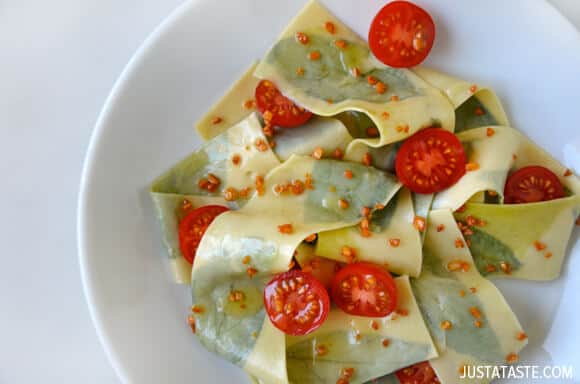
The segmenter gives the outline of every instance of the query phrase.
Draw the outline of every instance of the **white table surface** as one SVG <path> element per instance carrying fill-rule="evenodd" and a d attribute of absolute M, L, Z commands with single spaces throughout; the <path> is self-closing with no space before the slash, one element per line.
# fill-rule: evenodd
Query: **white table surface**
<path fill-rule="evenodd" d="M 105 384 L 119 382 L 108 362 L 98 340 L 89 316 L 80 280 L 76 241 L 76 208 L 80 175 L 85 153 L 95 121 L 108 93 L 125 65 L 144 39 L 183 0 L 62 0 L 44 1 L 22 0 L 0 0 L 0 178 L 0 212 L 4 215 L 0 222 L 1 255 L 0 274 L 0 384 L 16 383 Z M 580 0 L 551 0 L 564 14 L 580 28 Z"/>

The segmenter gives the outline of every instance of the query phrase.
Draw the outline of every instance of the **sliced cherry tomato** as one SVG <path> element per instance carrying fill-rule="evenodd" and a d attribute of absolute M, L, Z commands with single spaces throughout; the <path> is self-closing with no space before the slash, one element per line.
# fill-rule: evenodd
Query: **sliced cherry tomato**
<path fill-rule="evenodd" d="M 372 52 L 381 62 L 392 67 L 402 67 L 406 68 L 416 66 L 424 60 L 432 48 L 435 37 L 435 25 L 430 15 L 423 9 L 408 1 L 393 1 L 384 6 L 377 14 L 373 20 L 369 31 L 368 40 Z"/>
<path fill-rule="evenodd" d="M 405 368 L 399 370 L 395 373 L 400 383 L 401 384 L 439 384 L 440 382 L 429 362 L 424 361 Z"/>
<path fill-rule="evenodd" d="M 414 192 L 426 194 L 440 191 L 456 183 L 465 173 L 466 156 L 460 140 L 451 132 L 437 128 L 427 128 L 416 133 L 403 142 L 397 154 L 395 163 L 396 173 L 401 182 Z"/>
<path fill-rule="evenodd" d="M 332 282 L 331 289 L 331 293 L 334 303 L 345 312 L 353 315 L 371 317 L 383 317 L 388 315 L 395 309 L 397 302 L 397 291 L 395 283 L 389 272 L 376 265 L 369 263 L 360 262 L 347 265 L 336 274 Z"/>
<path fill-rule="evenodd" d="M 564 189 L 557 176 L 553 172 L 546 168 L 541 166 L 528 166 L 519 169 L 511 174 L 507 180 L 504 191 L 504 200 L 507 204 L 530 203 L 551 200 L 564 197 Z"/>
<path fill-rule="evenodd" d="M 291 270 L 275 276 L 266 286 L 264 290 L 264 302 L 267 314 L 274 325 L 283 332 L 290 335 L 305 335 L 317 329 L 326 319 L 331 306 L 329 296 L 323 285 L 310 274 L 297 270 Z"/>
<path fill-rule="evenodd" d="M 268 80 L 261 80 L 258 84 L 255 90 L 255 96 L 257 108 L 264 117 L 264 119 L 269 121 L 272 125 L 288 128 L 302 125 L 311 118 L 313 113 L 297 105 L 291 100 L 284 96 L 272 82 Z"/>
<path fill-rule="evenodd" d="M 185 259 L 192 265 L 199 244 L 206 230 L 213 220 L 220 214 L 229 210 L 227 207 L 216 205 L 209 205 L 194 209 L 185 216 L 179 223 L 179 239 L 180 249 Z"/>

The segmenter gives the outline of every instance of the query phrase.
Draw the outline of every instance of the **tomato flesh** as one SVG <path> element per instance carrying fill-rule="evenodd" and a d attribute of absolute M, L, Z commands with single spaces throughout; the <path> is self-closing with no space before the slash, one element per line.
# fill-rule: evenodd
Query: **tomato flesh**
<path fill-rule="evenodd" d="M 334 303 L 345 312 L 352 315 L 370 317 L 383 317 L 388 315 L 396 308 L 397 302 L 397 291 L 395 283 L 390 273 L 378 266 L 368 263 L 361 262 L 347 265 L 336 274 L 331 285 L 331 293 Z"/>
<path fill-rule="evenodd" d="M 401 384 L 439 384 L 440 382 L 429 362 L 424 361 L 405 368 L 399 370 L 395 373 L 400 383 Z"/>
<path fill-rule="evenodd" d="M 432 48 L 435 37 L 435 25 L 429 13 L 412 3 L 405 1 L 393 1 L 384 6 L 377 14 L 373 20 L 369 31 L 368 40 L 372 52 L 381 62 L 392 67 L 405 68 L 416 66 L 426 58 Z"/>
<path fill-rule="evenodd" d="M 291 100 L 284 96 L 272 82 L 268 80 L 261 80 L 258 84 L 255 91 L 256 106 L 268 124 L 288 128 L 302 125 L 308 121 L 311 117 L 312 113 L 297 105 Z"/>
<path fill-rule="evenodd" d="M 179 223 L 179 243 L 181 252 L 184 258 L 192 265 L 198 246 L 206 230 L 213 220 L 220 214 L 229 210 L 227 207 L 216 205 L 208 205 L 193 210 L 186 215 Z"/>
<path fill-rule="evenodd" d="M 288 335 L 305 335 L 317 329 L 326 320 L 330 307 L 330 298 L 324 286 L 310 274 L 297 270 L 290 270 L 274 277 L 266 286 L 264 290 L 264 302 L 267 313 L 273 325 Z"/>
<path fill-rule="evenodd" d="M 563 185 L 555 174 L 547 168 L 540 166 L 528 166 L 519 169 L 511 174 L 507 179 L 504 191 L 504 203 L 509 204 L 530 203 L 557 199 L 565 196 Z"/>
<path fill-rule="evenodd" d="M 459 139 L 451 132 L 438 128 L 427 128 L 416 133 L 403 142 L 397 154 L 395 163 L 396 173 L 401 182 L 413 192 L 427 194 L 437 192 L 447 188 L 456 183 L 465 173 L 466 155 Z"/>

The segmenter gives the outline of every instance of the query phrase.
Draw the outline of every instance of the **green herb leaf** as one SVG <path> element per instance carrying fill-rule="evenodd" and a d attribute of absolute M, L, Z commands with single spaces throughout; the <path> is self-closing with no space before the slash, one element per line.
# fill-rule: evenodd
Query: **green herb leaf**
<path fill-rule="evenodd" d="M 521 264 L 515 255 L 511 248 L 493 236 L 482 230 L 477 228 L 472 228 L 473 235 L 469 236 L 470 243 L 469 247 L 475 263 L 480 273 L 484 276 L 494 273 L 502 273 L 501 263 L 508 263 L 512 270 L 517 270 Z M 487 271 L 490 265 L 495 267 L 495 272 Z"/>

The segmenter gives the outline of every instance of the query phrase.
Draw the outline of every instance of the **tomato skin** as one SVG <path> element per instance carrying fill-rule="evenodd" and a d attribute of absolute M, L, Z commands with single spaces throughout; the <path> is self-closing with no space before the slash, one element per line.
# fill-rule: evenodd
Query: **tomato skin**
<path fill-rule="evenodd" d="M 188 213 L 179 223 L 179 239 L 180 249 L 183 256 L 190 264 L 193 264 L 196 252 L 203 235 L 208 227 L 218 215 L 229 210 L 227 207 L 216 205 L 207 205 L 195 209 Z"/>
<path fill-rule="evenodd" d="M 290 270 L 274 277 L 264 288 L 264 304 L 269 318 L 274 326 L 286 334 L 298 336 L 308 334 L 320 327 L 327 318 L 330 308 L 330 298 L 324 286 L 313 275 L 297 270 Z"/>
<path fill-rule="evenodd" d="M 384 317 L 388 315 L 396 308 L 397 302 L 397 289 L 394 281 L 390 273 L 379 266 L 370 263 L 362 262 L 349 264 L 337 272 L 333 279 L 331 286 L 331 295 L 334 302 L 340 309 L 349 314 L 358 316 L 371 317 Z M 363 287 L 367 283 L 371 284 L 370 288 Z M 368 279 L 373 278 L 374 283 L 368 283 L 372 280 Z"/>
<path fill-rule="evenodd" d="M 297 105 L 291 100 L 284 96 L 272 82 L 268 80 L 261 80 L 258 84 L 255 90 L 255 98 L 257 108 L 264 117 L 267 123 L 284 128 L 296 127 L 304 124 L 312 117 L 312 113 Z M 266 116 L 267 111 L 272 117 L 267 121 Z"/>
<path fill-rule="evenodd" d="M 427 194 L 441 191 L 456 183 L 465 173 L 466 155 L 462 145 L 458 138 L 451 132 L 438 128 L 428 128 L 419 131 L 403 142 L 397 154 L 395 164 L 396 173 L 401 182 L 413 192 Z"/>
<path fill-rule="evenodd" d="M 408 68 L 420 64 L 427 56 L 432 48 L 435 38 L 435 25 L 430 15 L 423 9 L 410 2 L 404 1 L 394 1 L 385 5 L 376 15 L 371 24 L 368 37 L 369 45 L 373 54 L 382 62 L 389 66 L 399 68 Z"/>
<path fill-rule="evenodd" d="M 440 382 L 429 362 L 424 361 L 399 370 L 395 372 L 400 384 L 439 384 Z"/>
<path fill-rule="evenodd" d="M 509 204 L 530 203 L 551 200 L 564 197 L 565 195 L 564 188 L 557 175 L 545 167 L 539 166 L 527 166 L 514 171 L 508 178 L 504 190 L 504 203 Z"/>

